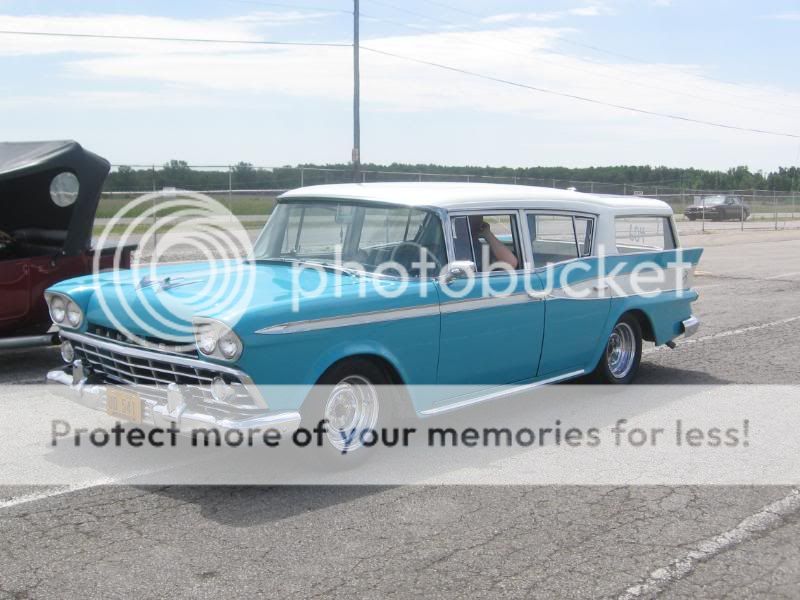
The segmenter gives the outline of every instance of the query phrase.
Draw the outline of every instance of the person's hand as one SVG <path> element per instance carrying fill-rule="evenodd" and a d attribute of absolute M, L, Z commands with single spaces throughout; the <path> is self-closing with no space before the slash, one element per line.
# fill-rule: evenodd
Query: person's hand
<path fill-rule="evenodd" d="M 478 230 L 478 236 L 485 237 L 486 235 L 491 233 L 490 224 L 484 221 L 483 221 L 480 226 Z"/>

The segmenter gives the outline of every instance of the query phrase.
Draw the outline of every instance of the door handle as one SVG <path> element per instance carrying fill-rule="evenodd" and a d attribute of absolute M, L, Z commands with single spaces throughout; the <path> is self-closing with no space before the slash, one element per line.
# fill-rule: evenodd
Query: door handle
<path fill-rule="evenodd" d="M 548 295 L 547 293 L 534 291 L 528 291 L 527 294 L 530 299 L 536 301 L 542 301 L 546 299 Z"/>

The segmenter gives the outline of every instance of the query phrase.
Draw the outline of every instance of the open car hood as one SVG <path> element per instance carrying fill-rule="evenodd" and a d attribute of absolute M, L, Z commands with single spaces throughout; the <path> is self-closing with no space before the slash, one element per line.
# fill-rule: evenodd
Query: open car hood
<path fill-rule="evenodd" d="M 21 242 L 44 240 L 54 246 L 61 245 L 64 254 L 77 254 L 89 248 L 95 214 L 104 182 L 111 166 L 108 161 L 84 149 L 75 141 L 47 141 L 43 142 L 0 142 L 0 231 L 10 234 Z M 74 174 L 79 184 L 77 196 L 69 205 L 58 206 L 51 197 L 50 188 L 54 177 L 65 172 Z"/>

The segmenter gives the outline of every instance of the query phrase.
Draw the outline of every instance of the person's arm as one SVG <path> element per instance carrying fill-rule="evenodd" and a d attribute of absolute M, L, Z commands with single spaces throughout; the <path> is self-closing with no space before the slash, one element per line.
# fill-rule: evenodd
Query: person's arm
<path fill-rule="evenodd" d="M 518 263 L 517 257 L 491 232 L 489 224 L 484 222 L 480 230 L 480 235 L 487 241 L 494 256 L 497 261 L 506 263 L 513 269 L 517 269 Z"/>

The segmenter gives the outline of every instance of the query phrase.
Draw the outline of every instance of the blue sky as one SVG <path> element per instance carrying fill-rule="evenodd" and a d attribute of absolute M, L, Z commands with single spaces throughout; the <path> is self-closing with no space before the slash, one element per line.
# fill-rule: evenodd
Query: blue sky
<path fill-rule="evenodd" d="M 800 86 L 796 67 L 800 51 L 800 1 L 735 2 L 675 0 L 582 0 L 541 2 L 456 0 L 362 0 L 362 44 L 373 48 L 602 101 L 746 127 L 800 134 Z M 341 162 L 349 159 L 351 143 L 351 52 L 349 48 L 269 47 L 0 36 L 0 121 L 3 140 L 74 138 L 118 164 L 163 162 L 176 157 L 197 164 L 227 164 L 242 160 L 265 166 L 311 162 Z M 362 55 L 362 157 L 364 161 L 517 166 L 643 164 L 721 168 L 743 164 L 766 170 L 799 163 L 800 140 L 730 131 L 640 115 L 512 87 L 364 51 Z M 154 2 L 61 2 L 0 0 L 0 29 L 229 39 L 349 42 L 352 24 L 349 0 L 268 1 L 237 0 Z"/>

